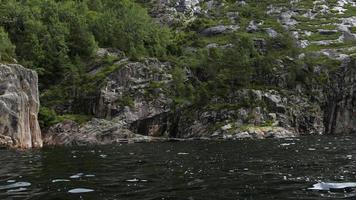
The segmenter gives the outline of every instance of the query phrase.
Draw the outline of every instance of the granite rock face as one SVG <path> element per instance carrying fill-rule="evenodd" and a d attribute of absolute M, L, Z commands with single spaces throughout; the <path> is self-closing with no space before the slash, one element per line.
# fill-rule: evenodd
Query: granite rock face
<path fill-rule="evenodd" d="M 87 145 L 108 144 L 126 142 L 138 142 L 165 141 L 171 138 L 190 139 L 257 139 L 295 137 L 302 135 L 312 135 L 346 133 L 356 132 L 356 124 L 354 119 L 355 63 L 349 59 L 345 59 L 338 72 L 330 74 L 332 82 L 313 88 L 314 96 L 310 98 L 304 91 L 303 87 L 292 90 L 241 89 L 231 93 L 224 98 L 218 97 L 211 99 L 207 106 L 191 108 L 188 106 L 177 109 L 172 109 L 172 100 L 168 93 L 171 88 L 172 75 L 169 73 L 171 68 L 170 63 L 163 63 L 153 58 L 139 62 L 128 62 L 108 76 L 107 81 L 100 90 L 97 105 L 94 110 L 96 118 L 85 124 L 79 125 L 72 122 L 64 122 L 51 127 L 45 135 L 45 145 Z M 280 77 L 279 83 L 284 88 L 285 81 Z"/>
<path fill-rule="evenodd" d="M 165 86 L 170 85 L 172 81 L 171 64 L 152 58 L 148 58 L 137 62 L 130 61 L 126 58 L 124 58 L 113 65 L 118 68 L 107 76 L 105 81 L 98 90 L 94 105 L 91 109 L 95 118 L 83 125 L 79 125 L 69 121 L 60 123 L 50 128 L 44 135 L 44 143 L 47 145 L 69 145 L 102 144 L 109 144 L 121 142 L 136 142 L 161 140 L 168 131 L 167 113 L 171 111 L 172 100 L 164 90 Z"/>
<path fill-rule="evenodd" d="M 161 141 L 165 139 L 146 136 L 134 133 L 130 130 L 125 128 L 122 123 L 103 119 L 96 119 L 96 118 L 82 126 L 72 121 L 65 121 L 57 124 L 51 127 L 44 136 L 44 144 L 51 146 L 72 146 L 95 145 L 100 145 L 120 143 L 129 143 L 146 142 Z"/>
<path fill-rule="evenodd" d="M 117 117 L 128 123 L 143 119 L 150 118 L 169 111 L 170 100 L 162 90 L 162 85 L 166 85 L 170 83 L 172 79 L 172 75 L 170 74 L 171 66 L 167 63 L 160 62 L 156 59 L 150 58 L 152 59 L 146 59 L 140 62 L 128 62 L 119 69 L 108 76 L 106 84 L 100 89 L 99 99 L 94 112 L 96 117 L 110 119 Z"/>
<path fill-rule="evenodd" d="M 171 69 L 171 65 L 168 63 L 161 62 L 156 59 L 149 58 L 139 62 L 128 62 L 119 69 L 108 76 L 106 84 L 101 88 L 97 104 L 94 113 L 97 118 L 103 118 L 109 120 L 116 120 L 126 125 L 126 128 L 132 128 L 136 129 L 136 132 L 144 135 L 155 136 L 159 136 L 166 131 L 166 127 L 162 120 L 153 120 L 161 117 L 170 112 L 170 108 L 172 101 L 164 90 L 165 86 L 169 85 L 172 80 Z M 132 124 L 136 124 L 137 126 L 132 126 Z"/>
<path fill-rule="evenodd" d="M 324 133 L 324 128 L 323 113 L 319 105 L 310 101 L 305 97 L 282 92 L 274 90 L 261 90 L 243 89 L 230 94 L 224 99 L 220 98 L 216 98 L 211 101 L 209 107 L 191 110 L 185 110 L 179 114 L 178 126 L 174 133 L 176 137 L 183 138 L 197 137 L 204 138 L 236 139 L 245 138 L 256 138 L 254 139 L 293 137 L 306 134 L 315 135 Z"/>
<path fill-rule="evenodd" d="M 37 117 L 39 110 L 38 78 L 36 72 L 33 71 L 16 64 L 0 64 L 0 145 L 21 148 L 42 147 L 41 131 L 39 125 Z"/>

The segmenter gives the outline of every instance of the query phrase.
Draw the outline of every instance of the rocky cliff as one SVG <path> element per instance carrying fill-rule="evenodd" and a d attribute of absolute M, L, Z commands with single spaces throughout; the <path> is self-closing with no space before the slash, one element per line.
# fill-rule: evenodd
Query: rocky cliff
<path fill-rule="evenodd" d="M 273 55 L 271 73 L 252 77 L 253 81 L 263 83 L 257 86 L 232 87 L 225 93 L 222 88 L 215 88 L 212 95 L 202 103 L 192 103 L 188 93 L 181 95 L 182 100 L 175 96 L 177 88 L 174 78 L 175 63 L 160 61 L 154 58 L 145 58 L 138 61 L 133 61 L 123 56 L 109 67 L 115 69 L 105 74 L 105 78 L 96 89 L 95 98 L 91 99 L 89 109 L 96 118 L 82 125 L 67 121 L 51 127 L 45 136 L 46 144 L 102 144 L 118 142 L 143 141 L 152 141 L 158 138 L 210 139 L 269 138 L 292 137 L 303 135 L 356 133 L 356 109 L 355 96 L 356 76 L 355 72 L 356 38 L 356 3 L 351 0 L 325 1 L 301 1 L 297 0 L 271 1 L 192 0 L 152 0 L 144 1 L 151 15 L 159 23 L 167 25 L 181 35 L 180 42 L 183 55 L 190 55 L 202 51 L 218 52 L 219 50 L 233 48 L 232 40 L 237 35 L 251 37 L 260 56 L 267 55 L 267 51 L 286 47 L 276 45 L 269 47 L 268 41 L 279 40 L 281 35 L 289 35 L 298 48 L 298 55 L 288 56 Z M 200 93 L 198 84 L 208 84 L 210 77 L 204 77 L 204 73 L 190 66 L 190 63 L 180 66 L 183 72 L 182 88 L 187 91 L 193 87 L 193 93 Z M 88 73 L 95 77 L 107 68 L 100 64 Z M 101 53 L 111 54 L 107 50 L 101 49 Z"/>
<path fill-rule="evenodd" d="M 105 77 L 104 85 L 101 81 L 90 108 L 93 112 L 94 118 L 86 124 L 82 125 L 69 121 L 57 124 L 49 129 L 44 135 L 44 143 L 50 145 L 75 145 L 98 144 L 108 144 L 120 142 L 160 141 L 160 137 L 168 134 L 167 120 L 164 116 L 170 112 L 170 107 L 172 103 L 172 99 L 168 97 L 168 93 L 163 91 L 163 87 L 157 87 L 160 85 L 169 85 L 172 80 L 172 75 L 170 74 L 171 66 L 169 63 L 161 62 L 153 58 L 148 58 L 138 62 L 130 61 L 126 58 L 122 58 L 113 64 L 114 70 Z M 94 77 L 101 73 L 105 68 L 100 67 L 92 70 L 90 74 Z M 105 49 L 100 49 L 99 52 L 110 53 Z M 152 120 L 158 118 L 162 120 Z"/>
<path fill-rule="evenodd" d="M 37 118 L 37 115 L 39 111 L 39 103 L 38 82 L 37 73 L 16 64 L 0 64 L 0 146 L 6 146 L 22 148 L 42 147 L 42 143 L 41 132 Z"/>
<path fill-rule="evenodd" d="M 355 99 L 356 73 L 356 64 L 355 60 L 350 60 L 349 58 L 344 60 L 340 68 L 333 76 L 334 81 L 327 91 L 328 102 L 325 111 L 325 118 L 326 134 L 348 134 L 356 132 L 356 103 Z"/>
<path fill-rule="evenodd" d="M 227 98 L 222 98 L 217 96 L 204 105 L 193 106 L 187 105 L 176 107 L 174 101 L 175 88 L 172 67 L 169 62 L 162 62 L 152 58 L 134 62 L 123 58 L 115 63 L 115 70 L 106 76 L 105 84 L 101 84 L 91 109 L 96 118 L 84 124 L 80 125 L 71 121 L 67 121 L 57 124 L 49 129 L 44 136 L 44 142 L 48 145 L 72 145 L 109 144 L 121 142 L 135 142 L 168 140 L 172 138 L 193 139 L 207 139 L 270 138 L 294 137 L 305 134 L 323 134 L 325 130 L 323 112 L 319 104 L 310 100 L 308 96 L 295 91 L 266 89 L 261 90 L 253 89 L 242 89 L 229 94 Z M 186 83 L 194 79 L 190 71 L 185 71 Z M 103 69 L 99 67 L 90 73 L 94 76 Z"/>

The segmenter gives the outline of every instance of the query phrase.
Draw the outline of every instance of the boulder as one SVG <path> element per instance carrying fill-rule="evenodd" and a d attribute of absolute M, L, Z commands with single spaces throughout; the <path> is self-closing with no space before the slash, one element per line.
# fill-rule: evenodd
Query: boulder
<path fill-rule="evenodd" d="M 319 34 L 324 35 L 331 35 L 335 34 L 339 32 L 338 30 L 334 30 L 322 29 L 318 29 Z"/>
<path fill-rule="evenodd" d="M 233 32 L 239 29 L 240 27 L 237 25 L 219 25 L 217 26 L 211 27 L 203 30 L 201 33 L 202 35 L 209 36 L 221 34 Z"/>
<path fill-rule="evenodd" d="M 287 28 L 293 27 L 299 23 L 294 19 L 293 20 L 293 16 L 298 15 L 293 11 L 287 11 L 282 13 L 281 14 L 279 18 L 280 23 L 286 27 Z"/>
<path fill-rule="evenodd" d="M 0 147 L 9 147 L 13 146 L 13 142 L 11 137 L 3 135 L 0 135 Z"/>
<path fill-rule="evenodd" d="M 228 12 L 226 13 L 227 19 L 228 17 L 231 23 L 236 23 L 236 22 L 239 18 L 239 13 L 237 12 Z"/>
<path fill-rule="evenodd" d="M 247 28 L 246 27 L 246 31 L 252 33 L 252 32 L 256 32 L 260 30 L 260 26 L 262 26 L 264 22 L 262 21 L 258 21 L 260 22 L 253 20 L 251 21 L 250 22 Z"/>
<path fill-rule="evenodd" d="M 346 42 L 355 42 L 356 40 L 356 34 L 354 34 L 350 32 L 343 32 L 343 40 Z"/>
<path fill-rule="evenodd" d="M 192 11 L 193 12 L 199 12 L 201 8 L 199 6 L 199 2 L 200 4 L 199 0 L 179 0 L 181 1 L 177 2 L 178 6 L 176 6 L 177 11 L 182 12 Z"/>
<path fill-rule="evenodd" d="M 269 37 L 274 38 L 276 38 L 278 36 L 278 32 L 271 28 L 266 28 L 265 30 Z"/>

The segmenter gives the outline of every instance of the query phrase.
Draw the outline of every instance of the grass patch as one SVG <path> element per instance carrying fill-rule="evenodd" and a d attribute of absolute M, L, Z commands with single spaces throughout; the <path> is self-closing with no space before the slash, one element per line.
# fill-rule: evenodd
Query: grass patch
<path fill-rule="evenodd" d="M 356 27 L 351 27 L 350 30 L 352 33 L 356 34 Z"/>
<path fill-rule="evenodd" d="M 326 34 L 314 33 L 310 36 L 305 38 L 308 39 L 310 41 L 316 41 L 331 40 L 335 40 L 339 38 L 342 34 L 341 32 L 336 32 L 338 33 Z"/>

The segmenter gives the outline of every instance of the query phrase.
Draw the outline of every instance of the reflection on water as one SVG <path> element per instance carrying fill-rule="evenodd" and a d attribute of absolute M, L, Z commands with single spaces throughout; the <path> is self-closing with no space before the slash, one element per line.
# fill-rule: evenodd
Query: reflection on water
<path fill-rule="evenodd" d="M 141 199 L 147 200 L 176 199 L 196 200 L 217 199 L 322 199 L 355 198 L 356 194 L 356 142 L 355 137 L 342 136 L 337 138 L 331 137 L 307 137 L 298 139 L 227 141 L 198 141 L 171 143 L 132 144 L 94 147 L 58 148 L 28 151 L 0 150 L 0 199 L 4 200 L 23 199 L 43 200 L 58 199 L 126 200 L 130 199 L 134 200 Z"/>
<path fill-rule="evenodd" d="M 27 187 L 31 186 L 31 183 L 25 182 L 16 182 L 11 180 L 6 182 L 15 182 L 13 183 L 8 185 L 0 186 L 0 190 L 4 190 L 16 188 Z"/>

